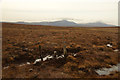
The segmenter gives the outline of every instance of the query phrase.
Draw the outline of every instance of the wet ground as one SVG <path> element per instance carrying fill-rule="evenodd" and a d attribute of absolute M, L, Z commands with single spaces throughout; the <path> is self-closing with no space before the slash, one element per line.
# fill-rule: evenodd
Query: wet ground
<path fill-rule="evenodd" d="M 2 43 L 3 41 L 2 52 L 3 75 L 2 73 L 3 78 L 85 78 L 83 77 L 90 78 L 117 78 L 119 72 L 115 69 L 117 69 L 115 66 L 112 72 L 112 75 L 105 72 L 101 73 L 101 71 L 95 71 L 98 70 L 102 70 L 103 67 L 107 72 L 115 65 L 117 65 L 119 60 L 118 57 L 119 52 L 118 47 L 118 28 L 85 28 L 63 27 L 45 26 L 27 25 L 13 24 L 3 23 L 3 38 Z M 65 59 L 63 52 L 63 46 L 66 45 L 66 48 L 68 56 Z M 56 51 L 56 57 L 53 56 Z M 42 62 L 41 57 L 42 55 L 43 60 Z M 41 46 L 40 50 L 39 46 Z M 105 75 L 105 73 L 107 74 L 109 75 Z"/>

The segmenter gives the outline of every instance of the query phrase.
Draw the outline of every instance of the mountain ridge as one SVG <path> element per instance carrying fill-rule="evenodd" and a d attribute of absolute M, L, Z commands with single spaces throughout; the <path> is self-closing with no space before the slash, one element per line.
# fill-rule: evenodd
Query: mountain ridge
<path fill-rule="evenodd" d="M 86 23 L 82 24 L 80 23 L 76 23 L 72 21 L 64 20 L 59 20 L 61 21 L 57 21 L 47 22 L 48 21 L 40 22 L 16 22 L 14 23 L 20 24 L 24 24 L 37 25 L 44 25 L 57 26 L 62 26 L 71 27 L 69 26 L 78 27 L 84 27 L 82 26 L 91 27 L 111 27 L 116 25 L 107 24 L 99 21 L 98 22 Z"/>

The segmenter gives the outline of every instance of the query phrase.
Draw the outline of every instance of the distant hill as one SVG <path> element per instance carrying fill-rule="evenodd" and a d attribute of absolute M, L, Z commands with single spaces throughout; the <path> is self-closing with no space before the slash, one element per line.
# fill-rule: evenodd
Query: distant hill
<path fill-rule="evenodd" d="M 79 24 L 71 21 L 63 20 L 59 20 L 61 21 L 48 22 L 16 22 L 19 24 L 24 24 L 37 25 L 44 25 L 57 26 L 68 26 L 81 27 L 111 27 L 116 25 L 112 25 L 101 22 L 95 22 L 91 23 Z"/>
<path fill-rule="evenodd" d="M 91 27 L 111 27 L 116 25 L 107 24 L 102 22 L 96 22 L 92 23 L 80 24 L 79 25 Z"/>
<path fill-rule="evenodd" d="M 78 25 L 74 22 L 65 20 L 61 20 L 61 21 L 48 22 L 41 22 L 38 24 L 42 25 L 46 25 L 59 26 L 74 26 Z"/>

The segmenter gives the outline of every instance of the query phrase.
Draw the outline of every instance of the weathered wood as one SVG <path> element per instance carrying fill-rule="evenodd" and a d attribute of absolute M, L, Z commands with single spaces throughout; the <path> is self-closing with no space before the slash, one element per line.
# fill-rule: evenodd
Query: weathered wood
<path fill-rule="evenodd" d="M 63 33 L 63 53 L 66 59 L 67 55 L 68 57 L 66 46 L 65 42 L 66 44 L 64 35 Z"/>
<path fill-rule="evenodd" d="M 42 61 L 43 61 L 42 53 L 42 49 L 40 45 L 39 46 L 39 54 Z"/>

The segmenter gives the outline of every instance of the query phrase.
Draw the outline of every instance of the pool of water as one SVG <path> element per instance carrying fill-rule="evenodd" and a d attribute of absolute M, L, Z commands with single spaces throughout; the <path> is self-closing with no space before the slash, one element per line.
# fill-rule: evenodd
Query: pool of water
<path fill-rule="evenodd" d="M 102 68 L 94 71 L 99 75 L 108 75 L 112 73 L 110 72 L 120 72 L 120 63 L 116 65 L 114 65 L 110 68 Z"/>

